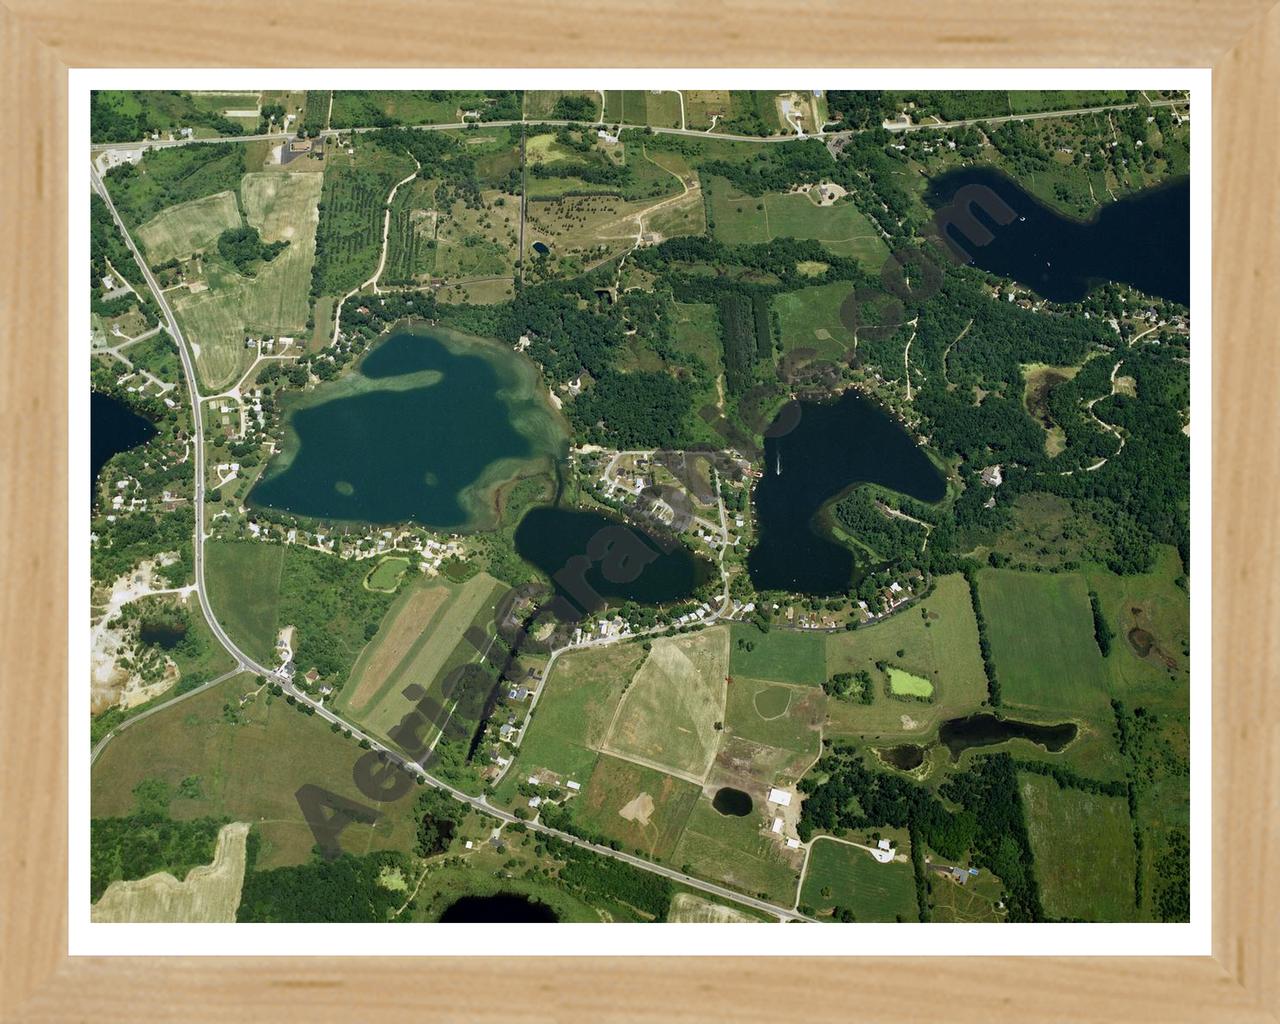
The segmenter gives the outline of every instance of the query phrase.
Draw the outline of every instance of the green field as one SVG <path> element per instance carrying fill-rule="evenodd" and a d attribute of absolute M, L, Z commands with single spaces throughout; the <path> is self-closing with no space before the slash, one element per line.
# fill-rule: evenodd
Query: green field
<path fill-rule="evenodd" d="M 783 350 L 788 353 L 800 350 L 811 350 L 821 357 L 834 360 L 841 358 L 854 347 L 854 339 L 841 313 L 842 304 L 853 294 L 853 284 L 848 281 L 837 281 L 789 292 L 783 292 L 775 296 L 773 306 L 778 316 Z"/>
<path fill-rule="evenodd" d="M 478 92 L 444 92 L 401 90 L 339 90 L 333 94 L 331 126 L 337 128 L 392 123 L 409 125 L 448 124 L 460 121 L 460 111 L 477 107 L 484 99 Z"/>
<path fill-rule="evenodd" d="M 832 839 L 820 838 L 813 841 L 801 893 L 801 901 L 825 915 L 837 907 L 847 908 L 858 922 L 918 921 L 914 877 L 910 862 L 879 863 L 865 850 Z"/>
<path fill-rule="evenodd" d="M 409 559 L 397 556 L 389 556 L 379 561 L 366 578 L 365 585 L 371 589 L 378 590 L 389 593 L 395 592 L 400 582 L 410 565 Z"/>
<path fill-rule="evenodd" d="M 235 194 L 230 191 L 223 191 L 216 194 L 165 209 L 137 229 L 136 236 L 143 246 L 149 263 L 154 266 L 176 259 L 184 259 L 196 252 L 212 249 L 222 231 L 239 227 L 242 222 Z"/>
<path fill-rule="evenodd" d="M 1102 659 L 1094 638 L 1087 583 L 1079 574 L 1022 573 L 1008 570 L 986 569 L 979 574 L 979 590 L 1004 703 L 1059 715 L 1076 713 L 1108 715 L 1109 694 Z"/>
<path fill-rule="evenodd" d="M 593 118 L 600 113 L 601 99 L 599 92 L 583 90 L 526 90 L 523 97 L 525 117 L 529 119 L 545 119 L 553 117 L 557 102 L 561 97 L 582 97 L 590 100 L 595 113 Z"/>
<path fill-rule="evenodd" d="M 631 682 L 617 710 L 604 749 L 617 755 L 651 763 L 702 782 L 717 751 L 719 736 L 714 724 L 723 719 L 724 711 L 729 636 L 726 628 L 718 626 L 692 634 L 654 639 L 651 650 Z"/>
<path fill-rule="evenodd" d="M 673 851 L 691 811 L 699 796 L 699 789 L 692 784 L 653 769 L 602 755 L 581 794 L 570 803 L 573 818 L 589 830 L 621 843 L 625 849 L 659 860 L 667 860 Z"/>
<path fill-rule="evenodd" d="M 923 738 L 944 719 L 965 715 L 978 709 L 987 696 L 987 683 L 979 651 L 976 624 L 965 578 L 955 574 L 936 578 L 936 590 L 919 605 L 851 632 L 833 634 L 826 639 L 827 674 L 867 670 L 876 681 L 876 699 L 872 705 L 829 699 L 826 734 L 880 739 Z M 932 682 L 936 690 L 932 703 L 886 699 L 881 691 L 884 676 L 875 665 L 880 661 L 892 663 L 902 670 Z M 929 618 L 922 618 L 921 607 Z"/>
<path fill-rule="evenodd" d="M 729 669 L 732 676 L 743 675 L 754 678 L 819 687 L 826 677 L 825 635 L 775 628 L 764 634 L 753 625 L 735 624 L 731 628 L 730 659 Z"/>
<path fill-rule="evenodd" d="M 637 643 L 611 645 L 570 652 L 557 659 L 547 679 L 519 749 L 517 764 L 508 773 L 507 780 L 522 778 L 539 769 L 546 769 L 584 783 L 589 776 L 614 715 L 619 698 L 645 657 L 644 649 Z"/>
<path fill-rule="evenodd" d="M 1094 921 L 1126 921 L 1135 919 L 1134 891 L 1135 852 L 1132 828 L 1125 798 L 1091 794 L 1080 790 L 1062 788 L 1051 778 L 1027 772 L 1019 776 L 1019 786 L 1045 912 L 1052 917 Z"/>
<path fill-rule="evenodd" d="M 761 196 L 751 196 L 739 191 L 724 178 L 710 177 L 702 179 L 708 202 L 708 212 L 716 239 L 731 244 L 767 242 L 780 237 L 817 240 L 834 255 L 853 257 L 874 271 L 880 267 L 888 255 L 888 248 L 873 226 L 849 199 L 842 199 L 829 206 L 820 206 L 803 193 L 767 193 Z"/>
<path fill-rule="evenodd" d="M 719 881 L 750 894 L 789 904 L 795 896 L 800 864 L 798 858 L 788 855 L 802 851 L 787 851 L 777 836 L 769 832 L 763 805 L 758 798 L 753 812 L 745 817 L 724 815 L 715 810 L 710 796 L 704 794 L 692 810 L 670 863 L 696 875 Z"/>
<path fill-rule="evenodd" d="M 205 266 L 204 290 L 180 295 L 173 303 L 182 328 L 196 349 L 196 361 L 202 380 L 211 388 L 234 382 L 244 357 L 243 340 L 246 333 L 302 337 L 309 314 L 309 295 L 322 176 L 305 173 L 253 173 L 244 175 L 241 190 L 248 224 L 257 228 L 265 242 L 285 240 L 290 243 L 274 260 L 261 266 L 254 277 L 245 277 L 215 262 Z"/>
<path fill-rule="evenodd" d="M 238 646 L 260 663 L 271 665 L 276 663 L 275 646 L 279 624 L 280 584 L 285 551 L 282 545 L 247 541 L 239 542 L 211 540 L 206 542 L 206 582 L 210 602 L 219 622 Z"/>
<path fill-rule="evenodd" d="M 932 696 L 934 689 L 933 685 L 929 680 L 895 667 L 890 667 L 886 669 L 892 693 L 898 695 L 928 698 Z"/>
<path fill-rule="evenodd" d="M 818 756 L 821 726 L 825 718 L 826 695 L 814 687 L 788 685 L 735 675 L 728 688 L 725 712 L 725 730 L 727 734 L 790 751 L 811 761 Z"/>
<path fill-rule="evenodd" d="M 374 826 L 352 823 L 340 834 L 343 850 L 359 855 L 373 850 L 411 848 L 417 828 L 411 811 L 415 792 L 392 804 L 373 805 L 352 783 L 352 766 L 362 752 L 354 741 L 332 731 L 328 723 L 260 690 L 242 709 L 238 699 L 258 687 L 247 674 L 228 681 L 155 714 L 119 734 L 105 748 L 91 771 L 91 805 L 94 818 L 129 814 L 134 807 L 133 787 L 146 778 L 161 778 L 175 794 L 183 780 L 195 776 L 197 796 L 175 796 L 170 805 L 170 815 L 179 821 L 205 816 L 252 822 L 263 838 L 256 866 L 260 869 L 307 862 L 316 843 L 294 795 L 300 787 L 309 783 L 382 811 Z"/>
<path fill-rule="evenodd" d="M 650 91 L 638 90 L 608 90 L 605 94 L 605 121 L 614 124 L 649 125 L 657 127 L 680 128 L 681 124 L 679 94 L 671 91 L 664 91 L 656 94 Z"/>

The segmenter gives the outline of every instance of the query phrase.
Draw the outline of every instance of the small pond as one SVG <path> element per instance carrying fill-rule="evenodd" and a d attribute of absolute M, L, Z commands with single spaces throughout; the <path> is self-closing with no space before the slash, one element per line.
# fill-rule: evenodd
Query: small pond
<path fill-rule="evenodd" d="M 489 896 L 463 896 L 446 909 L 439 919 L 440 923 L 557 923 L 559 918 L 552 908 L 540 902 L 518 894 L 501 893 Z"/>
<path fill-rule="evenodd" d="M 1043 725 L 999 718 L 987 712 L 944 722 L 939 731 L 939 740 L 949 749 L 952 760 L 957 760 L 963 751 L 970 748 L 997 744 L 1013 739 L 1025 739 L 1040 745 L 1050 752 L 1059 752 L 1075 739 L 1079 729 L 1073 722 L 1054 725 Z"/>
<path fill-rule="evenodd" d="M 893 767 L 903 771 L 911 771 L 919 767 L 923 763 L 927 748 L 916 744 L 903 744 L 888 748 L 879 748 L 877 752 L 880 758 L 886 763 Z"/>
<path fill-rule="evenodd" d="M 161 622 L 150 622 L 145 620 L 140 624 L 139 635 L 141 642 L 148 645 L 157 646 L 165 650 L 171 650 L 177 647 L 186 636 L 186 630 L 184 626 Z"/>
<path fill-rule="evenodd" d="M 539 254 L 546 254 L 550 252 L 550 248 L 545 242 L 539 241 L 534 241 L 532 245 L 533 250 Z"/>
<path fill-rule="evenodd" d="M 713 806 L 721 815 L 743 817 L 751 813 L 754 805 L 751 796 L 743 791 L 733 788 L 726 787 L 718 790 L 715 794 L 713 800 Z"/>

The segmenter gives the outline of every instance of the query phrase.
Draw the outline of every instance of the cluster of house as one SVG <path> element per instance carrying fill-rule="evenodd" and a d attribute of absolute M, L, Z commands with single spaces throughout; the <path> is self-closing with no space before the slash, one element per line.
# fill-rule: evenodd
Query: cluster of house
<path fill-rule="evenodd" d="M 276 352 L 277 348 L 282 353 L 294 344 L 294 338 L 290 336 L 283 336 L 273 337 L 265 336 L 258 338 L 246 336 L 243 344 L 245 349 L 253 349 L 262 354 L 270 354 Z"/>
<path fill-rule="evenodd" d="M 866 601 L 859 599 L 856 604 L 865 617 L 866 621 L 873 621 L 887 616 L 894 612 L 897 608 L 912 598 L 914 594 L 912 587 L 897 580 L 893 580 L 879 592 L 882 604 L 882 611 L 875 613 L 871 611 Z"/>
<path fill-rule="evenodd" d="M 363 560 L 394 552 L 417 555 L 422 571 L 430 575 L 436 575 L 445 559 L 463 556 L 465 546 L 456 538 L 442 541 L 410 529 L 376 531 L 372 527 L 353 536 L 349 533 L 333 534 L 296 527 L 284 527 L 273 523 L 250 520 L 246 524 L 247 531 L 253 539 L 282 541 L 288 544 L 297 544 L 328 553 L 335 553 L 345 559 Z M 228 463 L 217 467 L 220 472 L 225 469 L 239 468 L 237 464 Z M 222 511 L 214 519 L 230 518 L 230 512 Z"/>

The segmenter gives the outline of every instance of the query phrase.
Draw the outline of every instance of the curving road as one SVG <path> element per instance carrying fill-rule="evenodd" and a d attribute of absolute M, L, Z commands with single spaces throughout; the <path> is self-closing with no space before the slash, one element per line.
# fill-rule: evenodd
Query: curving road
<path fill-rule="evenodd" d="M 237 669 L 143 713 L 104 736 L 91 752 L 91 764 L 110 740 L 130 724 L 216 684 L 240 672 L 252 672 L 275 681 L 298 702 L 314 709 L 316 715 L 345 729 L 356 741 L 364 741 L 376 752 L 428 784 L 506 824 L 516 824 L 522 819 L 492 804 L 483 796 L 472 796 L 427 773 L 424 768 L 342 718 L 274 670 L 253 660 L 234 643 L 219 623 L 208 600 L 204 571 L 204 514 L 205 480 L 201 397 L 191 352 L 170 306 L 118 212 L 95 166 L 90 168 L 92 188 L 103 199 L 161 309 L 167 328 L 176 343 L 191 400 L 195 478 L 194 508 L 195 512 L 194 547 L 195 586 L 202 612 L 215 637 L 237 662 Z M 814 921 L 794 909 L 773 904 L 691 876 L 651 861 L 584 840 L 534 821 L 522 822 L 529 830 L 553 836 L 578 847 L 625 862 L 692 888 L 758 910 L 782 920 Z"/>

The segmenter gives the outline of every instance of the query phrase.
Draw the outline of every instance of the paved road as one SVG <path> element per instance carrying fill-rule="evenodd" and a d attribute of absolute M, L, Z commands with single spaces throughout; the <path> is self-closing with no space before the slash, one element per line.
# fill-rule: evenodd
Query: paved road
<path fill-rule="evenodd" d="M 1187 105 L 1186 99 L 1153 100 L 1149 103 L 1125 103 L 1067 110 L 1058 110 L 941 122 L 927 122 L 916 124 L 886 124 L 884 128 L 893 133 L 1064 117 L 1148 107 L 1170 107 Z M 853 129 L 841 131 L 814 133 L 806 136 L 788 135 L 758 136 L 680 128 L 655 127 L 625 123 L 618 126 L 620 130 L 630 129 L 651 130 L 655 133 L 755 143 L 776 143 L 800 141 L 804 138 L 839 138 L 872 129 Z M 294 133 L 277 132 L 264 134 L 168 140 L 140 140 L 125 142 L 92 144 L 91 152 L 98 153 L 113 149 L 127 151 L 222 142 L 283 141 L 297 137 Z M 580 125 L 580 121 L 535 119 L 453 123 L 407 126 L 415 130 L 456 130 L 478 125 L 482 127 L 506 127 L 523 124 L 558 127 Z M 342 129 L 325 129 L 317 134 L 323 137 L 383 130 L 375 125 Z"/>
<path fill-rule="evenodd" d="M 204 575 L 204 504 L 205 482 L 201 398 L 190 350 L 173 313 L 96 170 L 91 168 L 92 186 L 104 200 L 160 307 L 168 328 L 177 345 L 192 404 L 195 462 L 195 521 L 194 544 L 195 586 L 203 614 L 216 638 L 237 662 L 236 670 L 135 717 L 135 722 L 240 672 L 252 672 L 275 681 L 298 702 L 312 708 L 318 716 L 347 730 L 356 741 L 365 741 L 386 760 L 396 764 L 432 786 L 477 809 L 510 825 L 521 821 L 512 814 L 488 803 L 486 797 L 468 795 L 426 772 L 421 765 L 411 761 L 341 717 L 268 667 L 260 664 L 241 651 L 221 627 L 208 600 Z M 794 910 L 751 897 L 612 848 L 594 844 L 535 822 L 523 823 L 532 831 L 555 836 L 572 844 L 668 878 L 690 887 L 755 909 L 784 920 L 812 920 Z M 90 757 L 95 760 L 110 739 L 131 723 L 125 723 L 102 738 Z"/>

